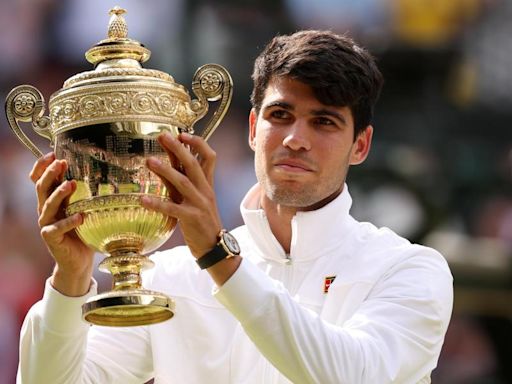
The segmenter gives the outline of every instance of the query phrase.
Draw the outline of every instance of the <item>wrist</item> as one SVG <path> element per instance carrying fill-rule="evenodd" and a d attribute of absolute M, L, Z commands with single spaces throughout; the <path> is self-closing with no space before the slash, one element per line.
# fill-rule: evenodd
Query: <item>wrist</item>
<path fill-rule="evenodd" d="M 226 258 L 207 269 L 208 272 L 217 286 L 220 287 L 227 281 L 228 281 L 237 270 L 241 264 L 243 258 L 239 255 L 228 258 Z"/>
<path fill-rule="evenodd" d="M 240 248 L 237 241 L 235 237 L 224 229 L 222 229 L 217 236 L 217 242 L 211 249 L 196 260 L 197 263 L 201 269 L 209 269 L 226 259 L 230 259 L 240 255 Z"/>
<path fill-rule="evenodd" d="M 50 282 L 53 288 L 65 296 L 74 297 L 78 297 L 83 296 L 89 292 L 92 279 L 92 270 L 84 273 L 71 273 L 60 268 L 56 264 Z"/>

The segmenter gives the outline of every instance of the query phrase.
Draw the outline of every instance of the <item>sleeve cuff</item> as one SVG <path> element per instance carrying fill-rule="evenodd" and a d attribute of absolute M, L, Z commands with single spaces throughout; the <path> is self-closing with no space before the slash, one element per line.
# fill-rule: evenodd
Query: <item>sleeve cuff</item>
<path fill-rule="evenodd" d="M 42 301 L 42 306 L 41 315 L 45 325 L 50 330 L 59 333 L 76 333 L 84 328 L 88 328 L 89 324 L 82 319 L 82 305 L 91 297 L 97 293 L 97 283 L 93 278 L 89 291 L 86 295 L 79 297 L 70 297 L 62 294 L 52 287 L 50 282 L 51 278 L 47 278 L 45 286 L 45 289 Z"/>
<path fill-rule="evenodd" d="M 215 288 L 213 292 L 214 297 L 224 306 L 242 323 L 248 321 L 256 316 L 260 311 L 265 309 L 267 303 L 275 294 L 276 288 L 274 282 L 255 265 L 250 262 L 243 259 L 239 267 L 229 280 L 220 287 Z"/>

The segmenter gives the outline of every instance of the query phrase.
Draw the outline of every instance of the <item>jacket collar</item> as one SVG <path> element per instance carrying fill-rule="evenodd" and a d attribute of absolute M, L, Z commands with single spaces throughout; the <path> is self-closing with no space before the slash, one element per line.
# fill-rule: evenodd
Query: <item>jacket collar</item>
<path fill-rule="evenodd" d="M 297 213 L 292 220 L 292 241 L 290 254 L 288 256 L 272 233 L 264 211 L 259 205 L 261 193 L 265 193 L 257 183 L 247 193 L 241 204 L 241 213 L 245 223 L 261 257 L 272 260 L 283 262 L 290 262 L 305 261 L 317 258 L 342 245 L 355 220 L 348 214 L 353 203 L 345 183 L 342 193 L 332 201 L 318 210 Z"/>

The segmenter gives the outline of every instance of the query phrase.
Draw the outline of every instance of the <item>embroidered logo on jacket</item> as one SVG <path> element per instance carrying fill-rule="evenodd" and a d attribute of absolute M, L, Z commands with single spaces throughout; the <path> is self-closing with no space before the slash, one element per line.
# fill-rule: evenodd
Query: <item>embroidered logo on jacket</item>
<path fill-rule="evenodd" d="M 335 280 L 336 276 L 326 276 L 324 282 L 324 293 L 328 293 L 330 286 L 333 282 Z"/>

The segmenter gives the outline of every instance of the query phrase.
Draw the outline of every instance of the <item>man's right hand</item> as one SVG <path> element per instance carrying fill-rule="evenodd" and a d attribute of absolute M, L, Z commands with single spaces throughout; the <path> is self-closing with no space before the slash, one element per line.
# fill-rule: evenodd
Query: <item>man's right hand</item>
<path fill-rule="evenodd" d="M 52 286 L 61 293 L 67 296 L 82 296 L 89 291 L 92 276 L 94 256 L 93 249 L 84 244 L 76 234 L 74 229 L 83 223 L 83 216 L 79 213 L 66 218 L 65 213 L 65 204 L 76 189 L 76 180 L 68 181 L 63 179 L 68 167 L 66 160 L 57 160 L 52 152 L 37 160 L 30 174 L 31 180 L 35 183 L 38 202 L 38 222 L 41 229 L 40 233 L 56 263 L 51 282 Z"/>

